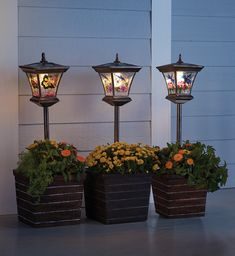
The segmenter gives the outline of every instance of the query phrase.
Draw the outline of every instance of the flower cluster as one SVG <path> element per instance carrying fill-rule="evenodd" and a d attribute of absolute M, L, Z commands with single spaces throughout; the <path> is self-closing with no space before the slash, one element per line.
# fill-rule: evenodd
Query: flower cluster
<path fill-rule="evenodd" d="M 215 155 L 215 149 L 211 146 L 207 146 L 199 142 L 194 143 L 190 143 L 187 141 L 181 145 L 178 143 L 167 144 L 167 147 L 161 149 L 158 153 L 160 164 L 160 169 L 157 174 L 159 175 L 170 174 L 170 175 L 174 174 L 183 176 L 187 178 L 189 184 L 198 187 L 202 188 L 206 188 L 210 191 L 216 191 L 220 186 L 225 185 L 227 178 L 227 172 L 226 163 L 220 165 L 221 159 Z"/>
<path fill-rule="evenodd" d="M 87 164 L 89 169 L 95 172 L 104 173 L 122 173 L 120 174 L 128 173 L 145 173 L 154 172 L 159 169 L 159 161 L 157 155 L 158 150 L 159 152 L 159 147 L 151 147 L 147 145 L 137 144 L 130 144 L 123 142 L 116 142 L 110 145 L 98 146 L 88 155 L 87 160 Z"/>
<path fill-rule="evenodd" d="M 19 163 L 16 171 L 20 173 L 29 179 L 29 193 L 34 196 L 39 197 L 45 190 L 47 186 L 53 182 L 54 176 L 59 175 L 63 175 L 65 181 L 69 181 L 74 174 L 78 180 L 84 171 L 85 162 L 85 158 L 79 155 L 77 149 L 73 145 L 63 142 L 56 143 L 58 142 L 50 140 L 37 140 L 39 141 L 34 141 L 34 143 L 28 146 L 26 151 L 21 154 Z"/>

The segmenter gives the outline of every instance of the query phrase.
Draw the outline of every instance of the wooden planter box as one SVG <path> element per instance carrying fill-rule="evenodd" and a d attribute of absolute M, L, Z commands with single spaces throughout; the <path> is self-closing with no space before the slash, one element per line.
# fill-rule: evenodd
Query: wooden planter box
<path fill-rule="evenodd" d="M 75 180 L 65 182 L 62 176 L 55 177 L 55 181 L 47 188 L 45 192 L 41 197 L 40 202 L 36 202 L 35 198 L 27 193 L 29 183 L 27 178 L 21 175 L 14 172 L 15 178 L 16 194 L 18 215 L 18 219 L 22 222 L 28 224 L 33 227 L 44 227 L 66 225 L 73 224 L 77 224 L 80 222 L 82 201 L 83 191 L 83 184 Z"/>
<path fill-rule="evenodd" d="M 88 172 L 86 178 L 84 185 L 85 202 L 86 210 L 86 215 L 87 217 L 98 221 L 105 224 L 110 224 L 132 222 L 145 221 L 148 215 L 150 188 L 151 179 L 150 175 L 144 174 L 132 174 L 128 175 L 114 174 L 99 174 Z"/>
<path fill-rule="evenodd" d="M 207 191 L 204 189 L 197 189 L 188 185 L 187 180 L 183 177 L 175 175 L 165 175 L 160 177 L 156 175 L 153 175 L 152 180 L 152 185 L 155 207 L 156 212 L 165 217 L 170 218 L 190 217 L 201 216 L 205 216 L 205 208 Z"/>

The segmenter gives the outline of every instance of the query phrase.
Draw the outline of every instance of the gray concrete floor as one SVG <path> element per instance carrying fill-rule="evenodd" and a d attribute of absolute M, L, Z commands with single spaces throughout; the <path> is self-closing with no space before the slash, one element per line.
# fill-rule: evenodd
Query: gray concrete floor
<path fill-rule="evenodd" d="M 176 256 L 235 256 L 235 189 L 224 189 L 213 193 L 209 193 L 207 198 L 206 217 L 182 219 L 165 219 L 155 214 L 153 205 L 151 204 L 148 221 L 136 223 L 108 225 L 104 225 L 94 221 L 84 219 L 80 225 L 35 229 L 19 222 L 16 215 L 0 216 L 0 256 L 68 256 L 141 256 L 167 256 L 171 255 Z"/>

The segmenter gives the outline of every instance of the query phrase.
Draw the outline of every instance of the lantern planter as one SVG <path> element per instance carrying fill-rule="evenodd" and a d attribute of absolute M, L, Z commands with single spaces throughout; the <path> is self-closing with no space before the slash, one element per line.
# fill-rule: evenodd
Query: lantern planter
<path fill-rule="evenodd" d="M 87 160 L 88 169 L 84 185 L 86 212 L 87 217 L 101 222 L 105 224 L 109 224 L 131 222 L 144 221 L 147 219 L 148 213 L 150 190 L 151 180 L 150 174 L 153 169 L 158 169 L 158 158 L 156 155 L 157 148 L 153 148 L 146 145 L 138 144 L 130 144 L 123 142 L 117 142 L 104 146 L 98 146 L 88 155 Z"/>
<path fill-rule="evenodd" d="M 211 146 L 207 146 L 201 142 L 191 143 L 187 141 L 181 145 L 178 143 L 168 143 L 166 147 L 159 150 L 158 155 L 160 163 L 160 169 L 155 172 L 152 177 L 152 185 L 156 212 L 163 216 L 170 218 L 188 217 L 201 216 L 205 216 L 205 208 L 207 192 L 213 192 L 217 190 L 226 183 L 227 177 L 227 171 L 226 163 L 222 164 L 220 158 L 215 153 L 215 149 Z"/>
<path fill-rule="evenodd" d="M 29 180 L 22 175 L 14 172 L 15 177 L 16 195 L 17 203 L 18 219 L 23 222 L 33 227 L 45 227 L 76 224 L 80 223 L 83 192 L 83 185 L 81 181 L 79 182 L 73 177 L 71 181 L 65 182 L 63 176 L 59 175 L 54 178 L 54 182 L 47 187 L 45 191 L 40 197 L 39 203 L 38 200 L 27 192 L 29 188 Z"/>
<path fill-rule="evenodd" d="M 149 174 L 127 174 L 123 175 L 119 174 L 103 174 L 88 172 L 84 185 L 86 213 L 87 217 L 98 221 L 105 224 L 109 224 L 144 221 L 147 220 L 149 204 L 150 188 L 150 181 L 151 179 Z"/>
<path fill-rule="evenodd" d="M 39 140 L 28 146 L 26 151 L 21 154 L 17 169 L 13 172 L 15 177 L 16 193 L 18 216 L 19 220 L 34 227 L 45 227 L 72 224 L 76 224 L 80 222 L 83 188 L 84 163 L 85 159 L 77 153 L 77 149 L 73 145 L 66 143 L 47 140 Z"/>
<path fill-rule="evenodd" d="M 203 216 L 205 215 L 205 210 L 207 191 L 206 189 L 198 189 L 187 184 L 187 179 L 183 177 L 175 175 L 167 175 L 161 176 L 153 175 L 152 180 L 152 187 L 154 199 L 155 208 L 156 212 L 165 217 L 170 218 L 190 217 Z"/>

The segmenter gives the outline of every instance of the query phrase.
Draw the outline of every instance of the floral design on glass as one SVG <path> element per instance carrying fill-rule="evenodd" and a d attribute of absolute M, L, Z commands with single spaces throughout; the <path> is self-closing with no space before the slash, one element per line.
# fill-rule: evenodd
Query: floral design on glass
<path fill-rule="evenodd" d="M 177 72 L 177 85 L 178 93 L 183 94 L 189 95 L 191 92 L 192 85 L 195 77 L 195 72 L 191 73 L 187 72 Z"/>
<path fill-rule="evenodd" d="M 119 95 L 127 96 L 131 82 L 133 77 L 133 73 L 114 73 L 113 75 L 114 81 L 115 92 L 118 96 Z"/>
<path fill-rule="evenodd" d="M 32 95 L 36 97 L 39 97 L 39 90 L 37 76 L 36 74 L 29 74 L 29 80 L 31 85 Z"/>
<path fill-rule="evenodd" d="M 172 72 L 167 73 L 163 74 L 165 75 L 166 84 L 167 84 L 168 93 L 171 94 L 175 94 L 176 92 L 175 82 L 174 73 Z"/>
<path fill-rule="evenodd" d="M 101 78 L 104 88 L 106 95 L 112 95 L 113 92 L 112 85 L 111 75 L 107 73 L 107 74 L 105 73 L 103 73 L 99 76 L 101 76 Z"/>

